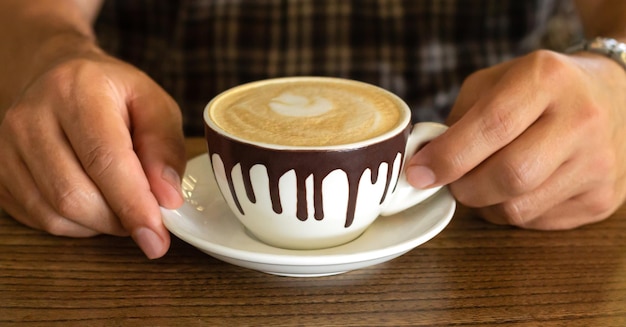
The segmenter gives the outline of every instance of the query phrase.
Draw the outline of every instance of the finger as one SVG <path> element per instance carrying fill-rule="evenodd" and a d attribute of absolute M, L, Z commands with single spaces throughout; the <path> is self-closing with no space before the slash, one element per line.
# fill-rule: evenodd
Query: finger
<path fill-rule="evenodd" d="M 12 192 L 17 202 L 12 205 L 19 208 L 29 203 L 32 208 L 38 205 L 48 207 L 40 213 L 46 216 L 35 215 L 21 218 L 29 221 L 38 228 L 48 230 L 46 223 L 36 224 L 37 220 L 47 221 L 56 220 L 69 220 L 92 231 L 117 235 L 126 235 L 117 219 L 111 212 L 87 177 L 82 172 L 81 168 L 76 166 L 76 160 L 68 149 L 64 137 L 55 124 L 56 120 L 47 109 L 36 105 L 27 107 L 17 105 L 7 112 L 0 131 L 5 136 L 0 139 L 3 159 L 3 168 L 0 173 L 0 182 Z M 73 236 L 72 230 L 65 231 L 56 229 L 51 233 Z M 39 211 L 28 209 L 34 213 Z M 31 133 L 24 133 L 27 129 Z"/>
<path fill-rule="evenodd" d="M 101 233 L 93 230 L 57 215 L 47 204 L 41 205 L 34 210 L 26 211 L 22 208 L 16 205 L 17 200 L 13 198 L 0 195 L 0 206 L 12 217 L 17 221 L 31 228 L 45 231 L 53 235 L 83 238 L 95 236 Z M 32 219 L 36 216 L 45 218 L 43 219 Z"/>
<path fill-rule="evenodd" d="M 606 196 L 608 195 L 595 191 L 591 191 L 584 194 L 570 198 L 557 205 L 553 206 L 535 218 L 524 223 L 523 228 L 539 230 L 562 230 L 573 229 L 588 224 L 598 222 L 610 216 L 617 208 L 607 205 Z M 503 224 L 507 223 L 501 219 L 500 211 L 490 207 L 481 209 L 481 213 L 486 220 L 496 223 Z"/>
<path fill-rule="evenodd" d="M 111 210 L 95 185 L 85 173 L 56 122 L 52 117 L 44 117 L 46 122 L 33 121 L 33 125 L 37 126 L 37 133 L 30 133 L 28 139 L 17 148 L 21 151 L 19 154 L 33 179 L 37 189 L 42 195 L 45 200 L 59 216 L 98 232 L 119 236 L 128 235 L 115 215 Z M 52 112 L 41 108 L 37 108 L 43 112 Z"/>
<path fill-rule="evenodd" d="M 179 207 L 183 202 L 180 177 L 184 171 L 186 160 L 180 110 L 172 98 L 163 91 L 154 96 L 143 96 L 134 98 L 129 103 L 131 118 L 134 124 L 133 139 L 135 150 L 145 172 L 153 194 L 157 199 L 160 205 L 171 209 Z M 148 94 L 149 90 L 146 90 L 140 94 Z M 145 110 L 145 108 L 152 108 L 152 110 Z M 155 84 L 153 88 L 159 88 Z"/>
<path fill-rule="evenodd" d="M 589 154 L 582 152 L 565 163 L 543 184 L 535 190 L 500 204 L 488 207 L 483 211 L 487 220 L 501 224 L 509 224 L 525 228 L 544 229 L 566 229 L 584 224 L 583 219 L 590 223 L 607 216 L 616 204 L 622 203 L 616 200 L 616 195 L 610 182 L 606 181 L 603 173 L 609 169 L 604 169 L 607 164 L 605 160 L 600 159 L 587 161 Z M 566 215 L 560 218 L 554 215 L 559 212 L 553 208 L 560 208 Z M 592 173 L 596 168 L 599 174 Z M 580 202 L 574 202 L 573 199 L 580 199 Z M 565 205 L 573 205 L 574 209 L 568 207 Z"/>
<path fill-rule="evenodd" d="M 559 168 L 543 185 L 532 191 L 495 205 L 487 206 L 482 211 L 486 214 L 485 219 L 494 223 L 501 224 L 508 224 L 520 227 L 525 227 L 531 221 L 543 214 L 550 208 L 555 206 L 580 193 L 584 187 L 587 187 L 590 181 L 581 179 L 585 177 L 579 176 L 580 172 L 572 162 L 568 162 Z"/>
<path fill-rule="evenodd" d="M 545 114 L 540 118 L 519 137 L 510 144 L 493 155 L 480 165 L 450 185 L 451 190 L 459 202 L 472 207 L 481 207 L 497 204 L 520 196 L 536 189 L 552 176 L 573 154 L 578 146 L 578 139 L 572 135 L 576 132 L 571 130 L 566 126 L 557 120 L 556 114 Z"/>
<path fill-rule="evenodd" d="M 169 247 L 169 234 L 162 224 L 159 206 L 151 191 L 141 164 L 134 151 L 128 128 L 129 121 L 126 115 L 126 102 L 122 90 L 110 89 L 101 94 L 92 94 L 88 99 L 90 106 L 82 108 L 70 108 L 73 114 L 63 117 L 73 117 L 72 121 L 65 118 L 61 123 L 73 148 L 74 148 L 83 168 L 102 192 L 109 205 L 120 219 L 122 224 L 149 258 L 156 258 L 164 255 Z M 76 124 L 75 121 L 86 122 L 98 122 L 98 124 Z"/>
<path fill-rule="evenodd" d="M 596 191 L 591 191 L 573 198 L 569 199 L 561 204 L 551 208 L 527 224 L 526 228 L 541 230 L 560 230 L 573 229 L 585 225 L 598 222 L 610 216 L 617 208 L 616 206 L 611 206 L 610 201 L 606 201 L 611 195 Z"/>
<path fill-rule="evenodd" d="M 425 188 L 449 183 L 459 178 L 477 166 L 487 158 L 511 142 L 521 134 L 540 117 L 545 108 L 550 105 L 549 101 L 550 97 L 534 83 L 523 83 L 522 73 L 515 69 L 510 69 L 496 84 L 492 89 L 474 103 L 463 117 L 443 134 L 426 145 L 411 158 L 407 172 L 407 178 L 412 185 L 419 188 Z"/>
<path fill-rule="evenodd" d="M 27 171 L 7 164 L 5 172 L 10 171 L 13 176 L 12 181 L 19 185 L 19 188 L 12 188 L 13 192 L 3 186 L 7 180 L 7 175 L 0 175 L 0 204 L 3 209 L 16 220 L 32 228 L 46 231 L 54 235 L 76 237 L 90 237 L 99 234 L 99 232 L 67 219 L 57 214 L 48 204 L 39 192 L 33 180 L 27 175 Z"/>

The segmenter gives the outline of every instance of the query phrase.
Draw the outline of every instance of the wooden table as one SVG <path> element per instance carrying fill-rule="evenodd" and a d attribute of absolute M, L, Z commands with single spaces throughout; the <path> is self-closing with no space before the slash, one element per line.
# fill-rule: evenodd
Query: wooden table
<path fill-rule="evenodd" d="M 15 222 L 4 213 L 0 213 L 0 326 L 36 325 L 45 326 L 247 326 L 319 325 L 324 326 L 402 326 L 475 325 L 503 324 L 507 326 L 626 326 L 626 206 L 604 222 L 571 231 L 559 232 L 540 232 L 493 225 L 483 221 L 464 208 L 460 208 L 449 226 L 431 241 L 390 262 L 336 276 L 316 278 L 292 278 L 269 275 L 220 262 L 174 237 L 171 249 L 164 258 L 148 261 L 130 239 L 107 236 L 84 239 L 56 237 L 27 228 Z M 188 139 L 188 154 L 190 158 L 205 151 L 202 139 Z"/>

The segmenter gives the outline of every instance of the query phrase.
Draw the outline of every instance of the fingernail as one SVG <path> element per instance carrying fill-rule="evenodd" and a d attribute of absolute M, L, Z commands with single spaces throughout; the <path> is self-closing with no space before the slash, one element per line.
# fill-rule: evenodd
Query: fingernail
<path fill-rule="evenodd" d="M 427 188 L 434 184 L 436 180 L 434 172 L 429 168 L 425 166 L 408 166 L 406 173 L 407 181 L 413 186 L 417 188 L 422 189 Z"/>
<path fill-rule="evenodd" d="M 162 177 L 163 179 L 168 182 L 181 197 L 182 199 L 181 179 L 177 172 L 173 168 L 169 167 L 167 167 L 163 170 Z"/>
<path fill-rule="evenodd" d="M 155 232 L 148 228 L 144 227 L 140 227 L 132 233 L 132 237 L 141 249 L 149 259 L 155 259 L 161 257 L 163 254 L 163 241 Z"/>

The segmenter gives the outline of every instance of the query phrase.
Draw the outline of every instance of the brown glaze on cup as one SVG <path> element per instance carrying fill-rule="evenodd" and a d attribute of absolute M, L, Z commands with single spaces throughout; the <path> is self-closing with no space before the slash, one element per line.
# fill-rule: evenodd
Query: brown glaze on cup
<path fill-rule="evenodd" d="M 344 171 L 347 177 L 349 190 L 345 227 L 350 227 L 354 219 L 359 182 L 366 169 L 370 169 L 372 185 L 378 181 L 378 173 L 380 165 L 384 162 L 388 164 L 385 188 L 380 200 L 380 204 L 384 201 L 390 187 L 396 187 L 391 185 L 394 159 L 400 154 L 403 163 L 406 141 L 410 132 L 410 123 L 402 132 L 390 138 L 377 143 L 354 149 L 332 150 L 287 150 L 264 148 L 254 145 L 240 142 L 217 132 L 205 125 L 205 132 L 211 162 L 214 154 L 218 154 L 224 165 L 229 188 L 235 204 L 241 214 L 245 215 L 234 187 L 232 175 L 232 170 L 237 164 L 241 165 L 244 186 L 249 200 L 255 204 L 256 199 L 252 186 L 250 171 L 253 166 L 259 164 L 266 167 L 269 179 L 269 189 L 273 210 L 278 214 L 282 213 L 282 209 L 279 196 L 279 179 L 286 173 L 294 169 L 297 183 L 297 210 L 296 215 L 299 220 L 304 221 L 308 218 L 307 201 L 305 182 L 309 176 L 313 176 L 314 217 L 318 220 L 324 219 L 322 191 L 322 183 L 325 177 L 333 171 L 337 169 Z M 231 196 L 224 193 L 225 198 Z"/>

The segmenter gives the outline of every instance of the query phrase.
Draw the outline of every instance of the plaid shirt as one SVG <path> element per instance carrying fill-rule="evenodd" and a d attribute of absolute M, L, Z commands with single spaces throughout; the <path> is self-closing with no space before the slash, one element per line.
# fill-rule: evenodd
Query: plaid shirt
<path fill-rule="evenodd" d="M 134 64 L 145 71 L 164 87 L 178 102 L 184 114 L 184 129 L 189 136 L 203 133 L 202 111 L 206 103 L 215 95 L 228 88 L 245 82 L 272 77 L 300 75 L 336 76 L 360 80 L 379 85 L 399 95 L 412 107 L 415 121 L 426 120 L 442 121 L 447 114 L 465 77 L 476 70 L 493 65 L 529 51 L 535 47 L 552 11 L 554 1 L 508 0 L 198 0 L 107 0 L 96 25 L 101 46 L 113 54 Z"/>

